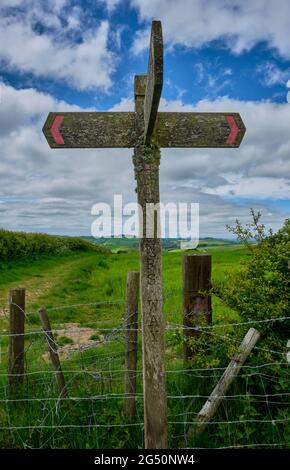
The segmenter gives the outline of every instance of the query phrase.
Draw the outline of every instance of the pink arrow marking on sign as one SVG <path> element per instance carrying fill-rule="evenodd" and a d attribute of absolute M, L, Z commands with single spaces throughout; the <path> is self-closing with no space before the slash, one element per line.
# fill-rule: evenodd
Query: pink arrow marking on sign
<path fill-rule="evenodd" d="M 227 116 L 226 117 L 227 121 L 230 127 L 230 132 L 227 139 L 226 144 L 230 145 L 234 144 L 239 131 L 239 129 L 237 125 L 233 116 L 229 115 Z"/>
<path fill-rule="evenodd" d="M 63 121 L 64 117 L 63 115 L 60 115 L 56 116 L 51 127 L 51 133 L 57 145 L 64 145 L 65 143 L 60 131 L 59 128 Z"/>

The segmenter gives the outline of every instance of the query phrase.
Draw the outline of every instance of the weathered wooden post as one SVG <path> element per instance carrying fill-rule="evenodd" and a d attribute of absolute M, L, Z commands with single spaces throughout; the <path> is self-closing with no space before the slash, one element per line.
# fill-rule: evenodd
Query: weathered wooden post
<path fill-rule="evenodd" d="M 56 344 L 54 338 L 51 328 L 48 316 L 45 308 L 40 308 L 38 311 L 42 326 L 44 332 L 48 347 L 51 363 L 55 373 L 56 380 L 58 384 L 60 391 L 60 397 L 67 397 L 68 395 L 67 388 L 65 383 L 64 376 L 62 371 Z"/>
<path fill-rule="evenodd" d="M 217 411 L 230 386 L 239 373 L 247 358 L 256 344 L 260 337 L 260 333 L 254 328 L 250 328 L 245 336 L 236 353 L 223 374 L 220 380 L 197 416 L 196 424 L 189 429 L 189 436 L 200 433 L 207 425 Z"/>
<path fill-rule="evenodd" d="M 139 285 L 140 277 L 139 272 L 129 272 L 127 276 L 125 318 L 124 326 L 125 325 L 126 344 L 125 363 L 125 391 L 124 414 L 130 423 L 133 419 L 136 412 L 136 385 L 137 363 L 137 350 L 138 328 L 138 311 L 139 289 Z"/>
<path fill-rule="evenodd" d="M 167 448 L 166 392 L 165 387 L 163 303 L 162 298 L 162 277 L 161 246 L 159 230 L 160 215 L 158 209 L 152 211 L 152 206 L 159 204 L 159 167 L 161 147 L 222 147 L 229 148 L 239 147 L 245 132 L 243 121 L 238 113 L 195 113 L 159 112 L 158 110 L 163 81 L 163 45 L 161 21 L 152 21 L 148 71 L 146 75 L 135 76 L 135 112 L 66 112 L 50 113 L 43 128 L 44 133 L 51 148 L 103 148 L 116 147 L 135 148 L 133 160 L 137 185 L 138 201 L 141 207 L 139 220 L 140 224 L 140 263 L 143 346 L 145 446 L 151 448 Z"/>
<path fill-rule="evenodd" d="M 144 396 L 145 448 L 168 448 L 166 379 L 165 372 L 165 348 L 162 287 L 162 250 L 159 230 L 160 226 L 160 213 L 157 206 L 160 202 L 159 183 L 160 148 L 152 137 L 154 130 L 163 82 L 163 44 L 161 23 L 156 21 L 152 23 L 148 71 L 147 75 L 135 76 L 135 110 L 136 144 L 134 152 L 133 161 L 137 186 L 138 203 L 141 210 L 139 214 L 140 236 L 141 309 L 142 313 Z"/>
<path fill-rule="evenodd" d="M 21 288 L 10 290 L 9 298 L 10 316 L 10 328 L 9 349 L 9 384 L 10 392 L 13 393 L 17 391 L 17 387 L 23 383 L 25 370 L 24 369 L 24 349 L 25 317 L 25 289 Z"/>
<path fill-rule="evenodd" d="M 142 210 L 139 221 L 142 232 L 140 238 L 140 259 L 142 330 L 143 336 L 143 370 L 145 438 L 145 448 L 167 448 L 167 399 L 166 394 L 164 327 L 162 289 L 162 263 L 161 242 L 157 232 L 160 214 L 154 210 L 153 227 L 147 222 L 150 217 L 148 204 L 158 204 L 160 200 L 159 191 L 159 176 L 160 150 L 156 144 L 144 145 L 144 119 L 143 114 L 146 82 L 142 76 L 135 76 L 135 102 L 136 124 L 139 135 L 138 144 L 135 149 L 133 160 L 137 185 L 138 202 Z"/>
<path fill-rule="evenodd" d="M 183 314 L 184 336 L 184 359 L 187 360 L 192 359 L 194 354 L 192 350 L 191 339 L 200 333 L 193 328 L 200 326 L 210 324 L 212 320 L 211 299 L 209 292 L 211 288 L 211 255 L 206 254 L 198 255 L 186 254 L 183 257 L 182 269 L 183 267 Z"/>

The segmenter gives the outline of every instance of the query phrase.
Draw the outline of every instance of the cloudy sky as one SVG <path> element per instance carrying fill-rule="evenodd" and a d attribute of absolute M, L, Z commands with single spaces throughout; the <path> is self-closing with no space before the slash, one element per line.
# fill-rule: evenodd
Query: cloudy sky
<path fill-rule="evenodd" d="M 92 221 L 91 208 L 97 202 L 112 202 L 114 194 L 122 194 L 125 203 L 135 201 L 135 185 L 132 166 L 132 150 L 121 149 L 69 150 L 50 150 L 41 132 L 48 111 L 115 110 L 133 110 L 133 75 L 146 72 L 147 67 L 150 24 L 153 18 L 162 20 L 165 48 L 165 76 L 161 106 L 163 110 L 180 111 L 205 111 L 240 112 L 248 130 L 240 149 L 162 149 L 161 176 L 161 197 L 163 202 L 200 202 L 201 236 L 228 236 L 224 225 L 231 224 L 237 216 L 245 223 L 249 218 L 249 207 L 262 210 L 265 223 L 277 230 L 289 214 L 290 202 L 290 105 L 287 101 L 287 84 L 290 91 L 290 0 L 128 0 L 0 0 L 0 228 L 67 234 L 89 235 Z"/>

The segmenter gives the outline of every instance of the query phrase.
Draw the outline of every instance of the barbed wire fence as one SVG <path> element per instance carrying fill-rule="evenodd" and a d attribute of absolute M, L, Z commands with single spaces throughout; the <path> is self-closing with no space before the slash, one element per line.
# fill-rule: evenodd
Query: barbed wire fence
<path fill-rule="evenodd" d="M 119 299 L 115 301 L 109 301 L 48 307 L 46 311 L 53 319 L 54 350 L 59 356 L 68 392 L 68 396 L 62 396 L 55 380 L 55 371 L 51 368 L 44 332 L 35 319 L 37 311 L 26 312 L 19 304 L 14 306 L 24 313 L 27 327 L 23 334 L 25 364 L 23 374 L 23 382 L 15 394 L 11 394 L 7 372 L 10 339 L 21 334 L 1 331 L 0 414 L 1 446 L 32 448 L 59 447 L 83 447 L 85 441 L 88 447 L 142 447 L 144 431 L 140 319 L 137 326 L 138 340 L 137 346 L 138 360 L 136 370 L 126 370 L 126 341 L 128 329 L 122 312 L 125 301 Z M 185 326 L 182 312 L 168 312 L 167 318 L 180 318 L 180 322 L 167 321 L 165 327 L 167 350 L 167 384 L 168 420 L 171 448 L 218 448 L 223 449 L 238 448 L 289 447 L 289 367 L 286 344 L 279 343 L 276 349 L 260 345 L 254 346 L 248 362 L 242 365 L 240 373 L 227 394 L 221 396 L 222 403 L 214 418 L 206 422 L 206 429 L 199 435 L 190 435 L 189 430 L 197 424 L 198 413 L 227 368 L 229 359 L 240 344 L 247 327 L 280 322 L 289 327 L 289 316 L 242 322 L 217 322 L 210 325 Z M 183 363 L 182 352 L 183 333 L 188 329 L 196 331 L 196 360 L 188 363 Z M 93 317 L 94 327 L 62 322 L 63 312 L 75 312 L 74 318 L 83 309 L 87 318 Z M 137 383 L 136 391 L 132 397 L 124 389 L 125 374 L 129 372 L 135 374 Z M 124 415 L 124 402 L 131 397 L 136 401 L 136 412 L 133 420 L 128 420 Z M 96 313 L 103 309 L 118 309 L 118 318 L 106 317 L 95 320 Z M 165 299 L 180 295 L 181 289 L 175 289 L 164 294 Z"/>

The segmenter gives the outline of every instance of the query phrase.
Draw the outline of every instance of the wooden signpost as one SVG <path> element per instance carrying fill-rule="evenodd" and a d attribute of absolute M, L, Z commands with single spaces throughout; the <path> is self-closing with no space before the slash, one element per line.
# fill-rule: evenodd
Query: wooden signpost
<path fill-rule="evenodd" d="M 167 448 L 167 416 L 164 353 L 164 335 L 162 283 L 161 242 L 157 235 L 157 230 L 160 220 L 156 210 L 154 220 L 154 229 L 151 238 L 146 237 L 146 214 L 147 204 L 156 204 L 160 203 L 159 188 L 160 147 L 239 147 L 245 132 L 245 127 L 239 114 L 230 112 L 216 113 L 193 113 L 157 112 L 163 84 L 163 44 L 161 22 L 152 21 L 149 61 L 147 75 L 135 75 L 135 112 L 127 112 L 49 113 L 43 131 L 51 148 L 98 148 L 119 147 L 134 148 L 133 160 L 137 185 L 138 202 L 144 211 L 140 213 L 140 267 L 143 344 L 144 411 L 145 433 L 145 448 Z"/>

